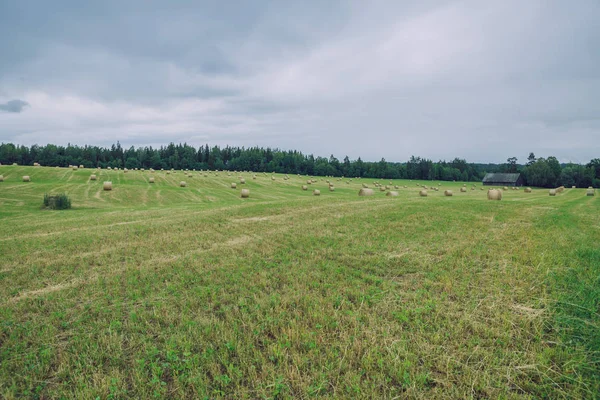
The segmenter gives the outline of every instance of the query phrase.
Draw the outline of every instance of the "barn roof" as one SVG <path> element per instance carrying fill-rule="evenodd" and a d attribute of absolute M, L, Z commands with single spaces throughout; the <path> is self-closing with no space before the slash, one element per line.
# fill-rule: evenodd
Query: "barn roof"
<path fill-rule="evenodd" d="M 483 179 L 483 183 L 499 182 L 506 183 L 515 182 L 519 179 L 520 175 L 519 173 L 487 173 Z"/>

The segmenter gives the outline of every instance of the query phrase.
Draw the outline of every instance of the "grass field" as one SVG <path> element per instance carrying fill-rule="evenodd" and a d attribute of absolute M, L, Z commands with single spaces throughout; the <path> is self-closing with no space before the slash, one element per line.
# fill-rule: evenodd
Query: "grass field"
<path fill-rule="evenodd" d="M 302 191 L 307 178 L 257 175 L 243 173 L 247 183 L 240 186 L 237 173 L 213 175 L 136 171 L 78 170 L 38 167 L 0 166 L 0 261 L 0 398 L 395 398 L 596 398 L 600 390 L 600 199 L 571 188 L 552 198 L 546 190 L 505 191 L 503 201 L 487 201 L 485 191 L 458 192 L 462 183 L 445 182 L 427 197 L 419 197 L 417 182 L 392 181 L 400 186 L 398 198 L 377 191 L 373 197 L 357 197 L 362 182 L 373 188 L 373 179 L 335 180 L 336 190 L 330 193 L 324 178 Z M 50 211 L 40 209 L 44 193 L 67 193 L 73 202 L 72 210 Z M 250 188 L 251 198 L 240 199 L 240 188 Z M 105 180 L 113 181 L 113 191 L 101 190 Z M 453 189 L 454 197 L 443 197 L 443 189 Z M 21 182 L 22 175 L 30 175 L 32 182 Z M 312 196 L 313 188 L 321 189 L 321 196 Z M 177 186 L 182 179 L 189 184 L 185 189 Z M 88 180 L 93 172 L 99 180 Z"/>

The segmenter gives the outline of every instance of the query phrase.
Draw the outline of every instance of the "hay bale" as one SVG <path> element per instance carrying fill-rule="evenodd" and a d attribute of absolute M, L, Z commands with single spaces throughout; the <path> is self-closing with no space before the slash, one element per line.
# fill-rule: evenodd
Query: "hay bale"
<path fill-rule="evenodd" d="M 241 192 L 241 197 L 244 198 L 249 198 L 250 194 L 250 193 L 249 189 L 242 189 Z"/>
<path fill-rule="evenodd" d="M 420 196 L 423 197 L 427 197 L 428 195 L 427 190 L 421 190 L 419 193 Z"/>
<path fill-rule="evenodd" d="M 192 172 L 191 174 L 190 172 L 187 176 L 190 178 L 194 177 L 193 176 Z"/>
<path fill-rule="evenodd" d="M 524 189 L 524 192 L 527 193 L 531 193 L 532 191 L 533 190 L 529 187 L 528 187 Z"/>
<path fill-rule="evenodd" d="M 508 187 L 504 186 L 503 189 L 505 191 L 509 190 L 508 189 Z"/>
<path fill-rule="evenodd" d="M 363 183 L 362 186 L 363 188 L 367 189 L 368 187 L 369 186 Z"/>
<path fill-rule="evenodd" d="M 549 192 L 549 196 L 556 196 L 557 192 L 557 189 L 550 189 Z"/>
<path fill-rule="evenodd" d="M 383 186 L 380 186 L 379 188 L 381 192 L 385 192 L 386 190 L 387 189 Z"/>
<path fill-rule="evenodd" d="M 240 178 L 240 184 L 245 184 L 246 182 L 244 178 Z"/>
<path fill-rule="evenodd" d="M 112 182 L 108 181 L 107 181 L 103 183 L 103 189 L 104 191 L 108 191 L 112 190 Z"/>
<path fill-rule="evenodd" d="M 465 188 L 464 186 L 460 188 L 460 192 L 467 192 L 466 186 Z"/>
<path fill-rule="evenodd" d="M 391 197 L 397 197 L 399 195 L 397 191 L 390 191 L 386 193 L 386 196 Z"/>
<path fill-rule="evenodd" d="M 34 161 L 33 166 L 38 167 L 40 166 L 40 164 L 36 162 L 35 163 Z"/>
<path fill-rule="evenodd" d="M 445 196 L 449 197 L 453 196 L 453 194 L 452 190 L 445 190 L 444 193 Z"/>
<path fill-rule="evenodd" d="M 587 189 L 586 196 L 595 196 L 595 192 L 594 189 Z"/>
<path fill-rule="evenodd" d="M 302 185 L 302 190 L 305 191 L 308 189 L 307 185 Z"/>
<path fill-rule="evenodd" d="M 84 165 L 79 165 L 79 168 L 83 169 L 84 167 Z"/>
<path fill-rule="evenodd" d="M 314 191 L 313 189 L 313 195 L 316 196 L 320 196 L 320 190 L 315 189 Z"/>
<path fill-rule="evenodd" d="M 155 178 L 154 177 L 150 177 L 149 179 L 149 183 L 153 183 L 151 184 L 155 183 Z"/>
<path fill-rule="evenodd" d="M 329 191 L 331 191 L 331 192 L 335 191 L 335 187 L 332 185 L 329 186 Z"/>
<path fill-rule="evenodd" d="M 74 170 L 78 170 L 78 167 L 77 166 L 73 166 L 72 169 L 72 170 L 76 171 Z"/>
<path fill-rule="evenodd" d="M 255 180 L 257 179 L 257 176 L 255 175 L 253 175 L 252 179 Z"/>
<path fill-rule="evenodd" d="M 16 166 L 19 164 L 16 163 L 12 163 L 12 166 Z"/>
<path fill-rule="evenodd" d="M 572 189 L 576 189 L 576 186 L 574 185 L 573 184 Z"/>
<path fill-rule="evenodd" d="M 562 193 L 565 189 L 565 187 L 563 186 L 561 186 L 556 189 L 556 190 L 558 193 Z"/>
<path fill-rule="evenodd" d="M 232 189 L 236 189 L 237 188 L 237 184 L 235 183 L 231 183 L 231 187 Z"/>
<path fill-rule="evenodd" d="M 23 176 L 22 178 L 23 182 L 31 182 L 30 176 Z"/>
<path fill-rule="evenodd" d="M 3 182 L 4 180 L 4 179 L 3 175 L 0 175 L 0 182 Z"/>
<path fill-rule="evenodd" d="M 434 187 L 434 191 L 439 191 L 439 188 L 438 187 Z"/>
<path fill-rule="evenodd" d="M 272 181 L 275 181 L 276 178 L 273 176 L 271 178 Z"/>
<path fill-rule="evenodd" d="M 372 189 L 364 188 L 365 187 L 361 188 L 358 194 L 360 196 L 371 196 L 375 193 L 374 192 Z"/>
<path fill-rule="evenodd" d="M 169 175 L 170 175 L 170 171 L 167 171 L 166 174 Z"/>
<path fill-rule="evenodd" d="M 124 173 L 127 173 L 128 171 L 127 167 L 126 169 L 125 167 L 123 170 Z"/>
<path fill-rule="evenodd" d="M 309 185 L 312 184 L 312 180 L 308 180 L 305 182 Z"/>
<path fill-rule="evenodd" d="M 491 189 L 489 190 L 488 191 L 487 196 L 488 200 L 501 200 L 502 198 L 502 192 L 501 190 Z"/>
<path fill-rule="evenodd" d="M 94 174 L 93 173 L 90 177 L 90 181 L 95 181 L 97 180 L 97 176 Z"/>
<path fill-rule="evenodd" d="M 180 181 L 180 182 L 179 186 L 182 187 L 186 187 L 187 185 L 188 184 L 184 181 Z"/>

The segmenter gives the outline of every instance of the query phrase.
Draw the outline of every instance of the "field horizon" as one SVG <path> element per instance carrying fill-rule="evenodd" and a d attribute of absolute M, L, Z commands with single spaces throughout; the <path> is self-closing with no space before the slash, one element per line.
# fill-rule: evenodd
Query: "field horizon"
<path fill-rule="evenodd" d="M 225 171 L 220 172 L 81 169 L 0 165 L 0 192 L 0 398 L 395 398 L 597 398 L 600 390 L 600 204 L 597 196 L 586 196 L 586 189 L 566 189 L 552 198 L 546 189 L 504 191 L 502 201 L 489 201 L 481 183 L 314 177 L 317 182 L 307 185 L 308 176 Z M 74 208 L 58 211 L 42 209 L 43 195 L 67 193 Z M 373 196 L 358 197 L 363 183 L 375 190 Z M 420 185 L 439 188 L 419 197 Z M 241 198 L 240 189 L 250 189 L 250 198 Z M 111 191 L 102 190 L 105 180 L 113 183 Z M 374 183 L 390 186 L 382 192 Z M 392 189 L 398 196 L 385 196 Z M 32 182 L 21 182 L 26 174 Z"/>

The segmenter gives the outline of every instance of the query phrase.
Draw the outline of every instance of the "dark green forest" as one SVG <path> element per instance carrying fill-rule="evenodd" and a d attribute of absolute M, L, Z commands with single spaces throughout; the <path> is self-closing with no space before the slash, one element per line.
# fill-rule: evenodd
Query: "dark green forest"
<path fill-rule="evenodd" d="M 538 158 L 531 152 L 526 164 L 519 164 L 515 157 L 508 158 L 505 164 L 486 164 L 468 163 L 465 159 L 456 158 L 451 161 L 434 161 L 413 155 L 407 162 L 390 162 L 383 159 L 377 162 L 362 161 L 360 157 L 352 161 L 346 156 L 341 161 L 332 155 L 328 158 L 304 154 L 300 152 L 258 147 L 236 147 L 202 146 L 198 148 L 185 144 L 170 144 L 159 148 L 145 147 L 131 147 L 125 150 L 118 142 L 109 147 L 67 145 L 63 146 L 49 144 L 44 146 L 34 145 L 30 147 L 8 143 L 0 143 L 0 164 L 32 165 L 36 162 L 44 166 L 56 166 L 83 165 L 88 168 L 101 167 L 172 169 L 221 170 L 248 170 L 258 172 L 268 172 L 329 176 L 361 177 L 383 179 L 412 179 L 446 181 L 480 181 L 487 172 L 521 172 L 527 185 L 541 187 L 573 186 L 584 187 L 600 187 L 600 158 L 593 159 L 587 165 L 573 164 L 560 164 L 556 157 Z"/>

